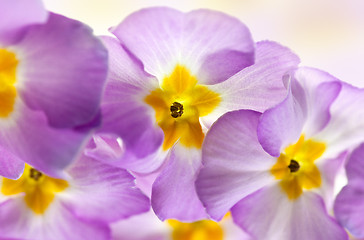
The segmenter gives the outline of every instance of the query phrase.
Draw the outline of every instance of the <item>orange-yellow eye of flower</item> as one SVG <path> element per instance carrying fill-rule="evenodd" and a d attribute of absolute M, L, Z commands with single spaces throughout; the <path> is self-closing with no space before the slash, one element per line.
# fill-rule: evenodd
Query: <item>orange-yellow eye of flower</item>
<path fill-rule="evenodd" d="M 314 163 L 324 152 L 326 148 L 325 144 L 311 139 L 305 140 L 303 134 L 297 143 L 289 146 L 284 150 L 278 158 L 276 163 L 270 170 L 272 174 L 277 179 L 281 180 L 280 183 L 281 188 L 286 194 L 289 199 L 294 200 L 298 198 L 303 193 L 303 189 L 307 190 L 320 187 L 321 183 L 321 178 L 319 170 Z"/>
<path fill-rule="evenodd" d="M 0 118 L 5 118 L 9 116 L 13 111 L 17 93 L 15 86 L 16 80 L 16 72 L 18 64 L 18 61 L 15 54 L 5 49 L 0 49 Z"/>
<path fill-rule="evenodd" d="M 145 97 L 144 101 L 155 110 L 156 121 L 164 132 L 164 138 L 163 149 L 166 150 L 172 147 L 178 139 L 184 147 L 191 147 L 200 148 L 204 138 L 204 134 L 198 118 L 209 115 L 219 104 L 222 98 L 218 94 L 208 89 L 208 86 L 198 85 L 196 77 L 192 76 L 188 70 L 183 66 L 177 65 L 171 75 L 165 78 L 160 88 L 153 90 L 150 94 Z"/>
<path fill-rule="evenodd" d="M 20 194 L 24 194 L 24 200 L 26 205 L 36 214 L 42 214 L 46 211 L 49 206 L 53 201 L 56 193 L 63 191 L 69 186 L 67 181 L 60 179 L 56 179 L 43 174 L 43 173 L 27 165 L 26 166 L 23 174 L 18 180 L 14 180 L 3 178 L 2 182 L 1 191 L 2 194 L 7 196 Z"/>
<path fill-rule="evenodd" d="M 223 230 L 219 224 L 219 223 L 215 222 L 211 220 L 203 220 L 191 223 L 186 223 L 180 222 L 176 220 L 168 220 L 169 225 L 173 228 L 172 233 L 172 239 L 175 240 L 223 240 Z"/>

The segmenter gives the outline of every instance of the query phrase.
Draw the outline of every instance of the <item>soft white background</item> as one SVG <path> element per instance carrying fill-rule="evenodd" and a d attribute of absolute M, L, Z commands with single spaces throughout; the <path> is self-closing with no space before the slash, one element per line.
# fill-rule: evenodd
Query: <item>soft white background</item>
<path fill-rule="evenodd" d="M 302 65 L 316 67 L 324 70 L 343 80 L 364 88 L 364 0 L 186 0 L 182 1 L 164 0 L 50 0 L 44 0 L 46 7 L 50 10 L 82 21 L 88 24 L 94 29 L 96 34 L 108 34 L 107 29 L 118 24 L 128 15 L 136 10 L 150 6 L 170 6 L 185 11 L 201 8 L 208 8 L 222 11 L 239 18 L 249 27 L 256 41 L 267 39 L 274 40 L 289 47 L 301 57 Z"/>

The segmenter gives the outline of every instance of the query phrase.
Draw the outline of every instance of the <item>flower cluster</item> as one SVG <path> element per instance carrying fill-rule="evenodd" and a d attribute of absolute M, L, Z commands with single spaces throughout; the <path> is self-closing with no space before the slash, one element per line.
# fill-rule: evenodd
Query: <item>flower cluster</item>
<path fill-rule="evenodd" d="M 300 60 L 291 50 L 273 41 L 254 42 L 248 28 L 236 18 L 212 10 L 197 10 L 187 13 L 164 7 L 144 9 L 132 14 L 110 30 L 114 36 L 94 36 L 91 29 L 82 23 L 47 11 L 40 0 L 0 0 L 0 239 L 59 240 L 67 239 L 168 240 L 346 240 L 351 235 L 357 238 L 364 238 L 364 108 L 364 90 L 350 85 L 318 69 L 299 66 Z M 346 173 L 349 184 L 337 195 L 334 190 L 338 177 Z"/>

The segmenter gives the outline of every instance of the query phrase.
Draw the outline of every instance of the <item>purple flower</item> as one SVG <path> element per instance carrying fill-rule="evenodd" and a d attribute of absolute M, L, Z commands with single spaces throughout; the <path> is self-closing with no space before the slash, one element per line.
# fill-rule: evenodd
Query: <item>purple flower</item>
<path fill-rule="evenodd" d="M 66 172 L 69 176 L 68 180 L 57 179 L 50 177 L 30 166 L 26 165 L 24 173 L 17 181 L 4 178 L 0 179 L 0 238 L 37 239 L 110 239 L 109 223 L 148 211 L 150 207 L 149 199 L 135 186 L 134 177 L 125 170 L 101 163 L 88 157 L 83 156 Z"/>
<path fill-rule="evenodd" d="M 262 114 L 253 111 L 243 110 L 227 113 L 216 122 L 207 134 L 202 153 L 203 165 L 196 182 L 197 192 L 211 217 L 216 220 L 221 219 L 227 211 L 231 210 L 235 222 L 257 239 L 310 239 L 314 240 L 325 239 L 347 239 L 347 234 L 328 213 L 326 209 L 331 209 L 333 201 L 333 187 L 338 170 L 342 167 L 343 161 L 348 151 L 354 146 L 364 140 L 363 125 L 364 110 L 361 106 L 364 99 L 364 90 L 350 86 L 321 71 L 308 68 L 301 68 L 284 78 L 289 92 L 282 102 Z"/>
<path fill-rule="evenodd" d="M 92 35 L 91 29 L 79 22 L 59 15 L 46 12 L 40 0 L 3 0 L 1 2 L 0 17 L 0 175 L 14 179 L 19 177 L 24 168 L 24 161 L 51 176 L 60 176 L 62 170 L 71 163 L 88 137 L 91 129 L 99 124 L 99 105 L 107 71 L 107 53 L 101 42 Z"/>
<path fill-rule="evenodd" d="M 249 31 L 241 21 L 221 13 L 207 10 L 200 10 L 184 13 L 168 8 L 151 8 L 139 11 L 126 18 L 123 22 L 111 31 L 118 38 L 104 37 L 103 41 L 109 51 L 110 70 L 105 95 L 102 104 L 103 126 L 99 133 L 113 134 L 122 139 L 124 151 L 121 158 L 112 163 L 138 173 L 149 173 L 157 170 L 161 171 L 153 185 L 152 194 L 152 207 L 160 219 L 174 218 L 185 221 L 193 221 L 205 218 L 206 214 L 195 192 L 194 183 L 201 161 L 201 147 L 206 129 L 221 115 L 227 111 L 244 108 L 262 111 L 283 99 L 286 91 L 280 78 L 287 70 L 297 66 L 299 59 L 286 48 L 272 42 L 261 42 L 257 44 L 256 50 Z"/>
<path fill-rule="evenodd" d="M 341 224 L 348 229 L 349 232 L 354 236 L 361 239 L 364 238 L 364 190 L 363 184 L 364 172 L 364 143 L 358 147 L 358 148 L 354 150 L 349 159 L 346 166 L 346 172 L 348 179 L 348 185 L 343 188 L 336 198 L 334 208 L 336 217 Z"/>

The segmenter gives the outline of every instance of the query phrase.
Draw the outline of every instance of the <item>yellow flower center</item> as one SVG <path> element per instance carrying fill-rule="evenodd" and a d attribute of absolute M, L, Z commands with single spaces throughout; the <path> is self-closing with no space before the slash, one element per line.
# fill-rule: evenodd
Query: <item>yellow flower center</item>
<path fill-rule="evenodd" d="M 184 66 L 177 65 L 172 74 L 164 79 L 161 88 L 155 89 L 144 99 L 146 103 L 153 107 L 156 113 L 155 117 L 158 124 L 164 132 L 164 138 L 163 149 L 166 150 L 172 147 L 178 139 L 184 146 L 199 148 L 201 147 L 204 136 L 199 120 L 199 118 L 207 115 L 210 113 L 217 107 L 221 100 L 220 95 L 208 89 L 206 86 L 198 85 L 197 80 Z"/>
<path fill-rule="evenodd" d="M 172 233 L 172 239 L 175 240 L 223 240 L 223 230 L 220 225 L 216 222 L 209 220 L 203 220 L 191 223 L 186 223 L 180 222 L 176 220 L 167 220 L 168 224 L 173 228 Z"/>
<path fill-rule="evenodd" d="M 64 190 L 68 187 L 67 181 L 50 177 L 45 175 L 39 171 L 27 165 L 26 166 L 23 175 L 17 180 L 10 180 L 12 179 L 3 178 L 2 184 L 1 191 L 3 195 L 14 195 L 22 193 L 24 194 L 24 200 L 27 206 L 36 214 L 43 214 L 54 199 L 56 193 L 60 192 Z"/>
<path fill-rule="evenodd" d="M 224 240 L 224 231 L 220 224 L 224 222 L 231 218 L 231 214 L 229 211 L 220 222 L 216 222 L 211 220 L 203 220 L 190 223 L 186 223 L 175 220 L 167 220 L 167 222 L 172 228 L 172 235 L 171 239 L 174 240 Z"/>
<path fill-rule="evenodd" d="M 303 189 L 307 189 L 307 190 L 320 187 L 321 183 L 321 179 L 319 169 L 315 166 L 314 161 L 320 157 L 324 152 L 327 146 L 323 143 L 312 140 L 305 140 L 303 134 L 296 144 L 288 146 L 279 156 L 275 165 L 270 170 L 275 177 L 277 179 L 281 180 L 280 185 L 282 189 L 287 195 L 289 199 L 294 200 L 298 198 L 303 193 Z"/>
<path fill-rule="evenodd" d="M 4 49 L 0 49 L 0 118 L 5 118 L 9 116 L 13 110 L 17 93 L 14 85 L 16 81 L 16 69 L 18 64 L 18 60 L 16 58 L 15 54 L 9 51 Z"/>

